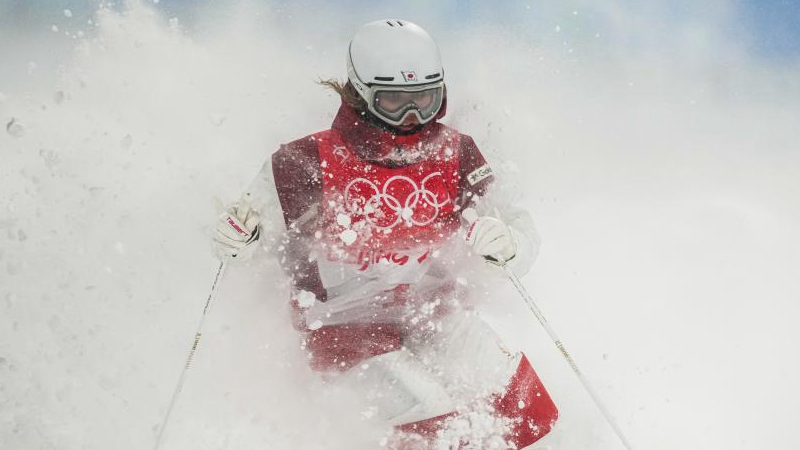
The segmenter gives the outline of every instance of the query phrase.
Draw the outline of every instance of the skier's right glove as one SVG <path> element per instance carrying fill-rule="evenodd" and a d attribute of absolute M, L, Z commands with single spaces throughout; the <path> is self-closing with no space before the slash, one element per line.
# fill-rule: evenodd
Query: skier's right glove
<path fill-rule="evenodd" d="M 465 237 L 466 241 L 476 253 L 482 256 L 488 262 L 502 267 L 516 256 L 517 244 L 510 228 L 502 221 L 496 218 L 488 216 L 479 216 L 473 208 L 466 208 L 461 215 L 469 224 Z"/>
<path fill-rule="evenodd" d="M 259 238 L 259 227 L 260 217 L 258 213 L 252 209 L 249 192 L 243 196 L 239 203 L 232 206 L 219 217 L 214 235 L 215 244 L 218 254 L 224 256 L 237 257 L 245 253 Z"/>

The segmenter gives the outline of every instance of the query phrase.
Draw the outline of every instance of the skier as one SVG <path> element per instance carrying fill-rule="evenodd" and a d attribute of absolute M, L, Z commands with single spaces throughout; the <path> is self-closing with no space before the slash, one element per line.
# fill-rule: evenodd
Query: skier
<path fill-rule="evenodd" d="M 494 175 L 472 138 L 438 122 L 446 113 L 447 95 L 439 49 L 430 35 L 419 26 L 404 20 L 381 20 L 365 24 L 351 40 L 347 55 L 347 82 L 322 81 L 340 95 L 342 102 L 331 128 L 283 145 L 273 155 L 258 183 L 273 179 L 286 228 L 277 247 L 282 264 L 292 280 L 295 327 L 301 331 L 312 368 L 339 382 L 358 387 L 379 418 L 396 427 L 400 449 L 419 444 L 424 448 L 448 438 L 446 428 L 459 420 L 475 420 L 469 413 L 483 404 L 483 411 L 498 419 L 503 448 L 524 448 L 547 434 L 557 418 L 557 409 L 524 354 L 506 350 L 496 333 L 466 305 L 477 296 L 459 275 L 465 255 L 476 255 L 490 265 L 513 264 L 518 274 L 528 270 L 536 252 L 529 216 L 519 211 L 496 212 L 499 206 L 488 199 Z M 251 251 L 263 233 L 264 200 L 253 189 L 221 216 L 214 236 L 220 252 L 240 259 Z M 451 448 L 489 446 L 474 436 L 457 436 Z"/>

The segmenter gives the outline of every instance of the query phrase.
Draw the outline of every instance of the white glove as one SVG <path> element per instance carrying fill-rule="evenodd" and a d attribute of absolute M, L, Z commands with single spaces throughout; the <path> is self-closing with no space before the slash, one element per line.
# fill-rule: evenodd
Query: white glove
<path fill-rule="evenodd" d="M 250 194 L 248 193 L 243 196 L 239 203 L 232 206 L 224 213 L 219 216 L 214 236 L 214 240 L 219 254 L 226 256 L 235 257 L 242 254 L 245 250 L 258 240 L 259 236 L 259 227 L 260 217 L 258 213 L 252 209 Z"/>
<path fill-rule="evenodd" d="M 500 265 L 503 265 L 515 257 L 517 249 L 517 243 L 509 227 L 503 222 L 496 218 L 488 216 L 478 216 L 477 212 L 471 208 L 466 208 L 462 215 L 470 224 L 466 234 L 466 242 L 471 245 L 476 253 L 482 256 L 489 262 Z"/>

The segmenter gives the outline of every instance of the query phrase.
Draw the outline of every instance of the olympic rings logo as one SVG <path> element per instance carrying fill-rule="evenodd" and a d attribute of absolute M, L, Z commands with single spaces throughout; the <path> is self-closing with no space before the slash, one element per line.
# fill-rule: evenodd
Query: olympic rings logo
<path fill-rule="evenodd" d="M 434 192 L 427 188 L 426 184 L 435 177 L 442 178 L 441 172 L 434 172 L 423 178 L 419 187 L 414 180 L 406 176 L 396 175 L 386 180 L 381 189 L 373 182 L 364 178 L 355 178 L 346 187 L 344 193 L 344 199 L 346 207 L 351 213 L 362 215 L 366 221 L 381 230 L 390 230 L 402 222 L 416 226 L 425 226 L 433 222 L 439 216 L 441 208 L 451 202 L 449 196 L 443 200 L 439 200 Z M 401 201 L 396 195 L 406 194 L 405 200 Z"/>

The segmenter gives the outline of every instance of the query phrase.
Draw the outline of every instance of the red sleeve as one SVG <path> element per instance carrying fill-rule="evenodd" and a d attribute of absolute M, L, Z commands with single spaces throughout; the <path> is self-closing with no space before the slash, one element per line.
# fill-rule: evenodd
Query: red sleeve
<path fill-rule="evenodd" d="M 321 171 L 318 153 L 317 144 L 313 137 L 310 136 L 281 146 L 272 156 L 272 168 L 279 199 L 287 229 L 288 229 L 315 204 L 319 202 L 322 196 Z"/>
<path fill-rule="evenodd" d="M 491 169 L 472 138 L 467 135 L 461 135 L 460 143 L 459 162 L 459 190 L 458 205 L 462 208 L 470 207 L 476 196 L 479 197 L 484 195 L 493 181 L 494 177 Z"/>
<path fill-rule="evenodd" d="M 276 187 L 287 231 L 284 237 L 281 264 L 284 269 L 292 278 L 295 288 L 313 292 L 321 302 L 327 299 L 320 277 L 316 261 L 309 261 L 309 244 L 319 226 L 319 206 L 322 196 L 322 179 L 317 144 L 313 137 L 310 136 L 281 146 L 272 156 L 272 168 Z"/>

